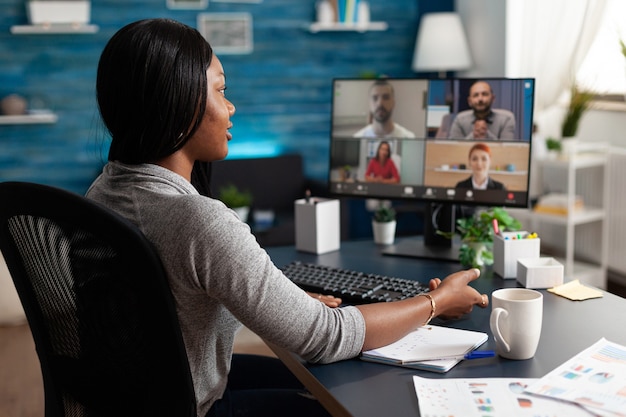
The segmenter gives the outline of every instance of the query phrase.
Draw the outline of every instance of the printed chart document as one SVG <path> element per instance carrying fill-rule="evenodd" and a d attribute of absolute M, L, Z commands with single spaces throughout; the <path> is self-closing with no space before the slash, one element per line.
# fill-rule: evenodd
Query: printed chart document
<path fill-rule="evenodd" d="M 559 400 L 569 401 L 583 406 L 600 415 L 626 417 L 626 347 L 606 340 L 602 338 L 593 345 L 572 358 L 529 386 L 527 392 Z"/>
<path fill-rule="evenodd" d="M 487 333 L 432 325 L 427 325 L 417 329 L 398 341 L 384 347 L 363 352 L 361 358 L 364 360 L 436 372 L 446 372 L 462 360 L 464 355 L 475 349 L 488 340 Z"/>
<path fill-rule="evenodd" d="M 419 409 L 421 417 L 482 417 L 486 416 L 495 417 L 553 417 L 557 416 L 568 417 L 589 417 L 594 416 L 583 408 L 571 403 L 563 402 L 535 396 L 524 393 L 525 388 L 537 380 L 520 378 L 433 379 L 414 376 L 413 381 L 418 400 Z"/>

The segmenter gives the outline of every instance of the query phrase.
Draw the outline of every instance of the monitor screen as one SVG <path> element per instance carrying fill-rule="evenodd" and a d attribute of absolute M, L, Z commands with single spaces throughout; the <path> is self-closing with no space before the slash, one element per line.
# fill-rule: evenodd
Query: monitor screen
<path fill-rule="evenodd" d="M 534 79 L 386 79 L 334 79 L 333 88 L 329 183 L 331 192 L 338 195 L 393 199 L 411 199 L 472 205 L 527 207 L 529 202 L 529 179 Z M 476 91 L 470 94 L 472 85 Z"/>
<path fill-rule="evenodd" d="M 361 79 L 338 78 L 333 80 L 329 177 L 330 192 L 335 195 L 370 198 L 419 200 L 426 202 L 468 206 L 529 207 L 529 181 L 534 90 L 534 79 L 481 78 L 415 79 L 397 78 Z"/>

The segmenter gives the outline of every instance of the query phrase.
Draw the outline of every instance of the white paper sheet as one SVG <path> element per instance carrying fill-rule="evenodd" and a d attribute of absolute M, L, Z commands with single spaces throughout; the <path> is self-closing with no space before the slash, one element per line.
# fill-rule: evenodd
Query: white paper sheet
<path fill-rule="evenodd" d="M 413 376 L 414 384 L 418 400 L 421 417 L 513 417 L 589 417 L 593 414 L 574 404 L 525 394 L 523 390 L 537 379 L 510 378 L 440 379 L 432 379 Z"/>
<path fill-rule="evenodd" d="M 571 401 L 591 408 L 604 414 L 626 417 L 626 347 L 606 340 L 603 338 L 528 387 L 528 392 L 557 399 Z"/>

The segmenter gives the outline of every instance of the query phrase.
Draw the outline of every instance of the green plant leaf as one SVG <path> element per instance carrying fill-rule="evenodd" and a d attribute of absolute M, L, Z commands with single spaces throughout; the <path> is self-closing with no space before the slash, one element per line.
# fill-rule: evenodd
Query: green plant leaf
<path fill-rule="evenodd" d="M 571 92 L 570 102 L 565 115 L 562 125 L 562 137 L 572 137 L 576 135 L 580 121 L 583 115 L 589 107 L 595 95 L 593 92 L 581 89 L 575 82 L 571 87 L 570 94 Z"/>
<path fill-rule="evenodd" d="M 551 137 L 546 138 L 546 146 L 548 150 L 561 151 L 562 148 L 561 141 Z"/>
<path fill-rule="evenodd" d="M 218 198 L 227 206 L 231 208 L 234 208 L 250 206 L 253 200 L 252 193 L 246 190 L 244 191 L 239 190 L 234 184 L 229 184 L 221 188 L 220 189 Z"/>
<path fill-rule="evenodd" d="M 374 220 L 377 222 L 390 222 L 394 220 L 395 220 L 395 215 L 396 215 L 395 211 L 392 207 L 380 206 L 374 213 Z"/>
<path fill-rule="evenodd" d="M 461 264 L 467 267 L 480 267 L 476 260 L 476 253 L 470 244 L 473 242 L 486 243 L 486 250 L 482 252 L 481 259 L 484 265 L 491 265 L 493 261 L 492 247 L 494 234 L 493 227 L 493 220 L 496 219 L 501 232 L 508 231 L 514 231 L 522 229 L 520 221 L 511 216 L 506 209 L 499 207 L 494 207 L 487 210 L 475 213 L 475 215 L 470 217 L 457 219 L 455 232 L 447 232 L 437 231 L 437 234 L 449 238 L 453 238 L 455 234 L 459 235 L 463 243 L 459 252 L 459 260 Z"/>

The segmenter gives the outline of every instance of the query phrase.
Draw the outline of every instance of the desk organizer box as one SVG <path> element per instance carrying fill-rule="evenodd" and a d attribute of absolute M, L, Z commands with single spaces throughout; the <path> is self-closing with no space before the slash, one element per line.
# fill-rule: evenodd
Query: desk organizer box
<path fill-rule="evenodd" d="M 505 279 L 513 279 L 517 277 L 517 261 L 521 258 L 539 258 L 540 254 L 540 239 L 535 237 L 531 238 L 529 233 L 525 231 L 517 232 L 505 232 L 498 235 L 494 236 L 493 249 L 494 260 L 493 271 Z"/>
<path fill-rule="evenodd" d="M 538 258 L 519 258 L 517 264 L 517 281 L 526 288 L 541 289 L 550 288 L 563 284 L 564 266 L 553 258 L 549 257 L 540 257 Z"/>

